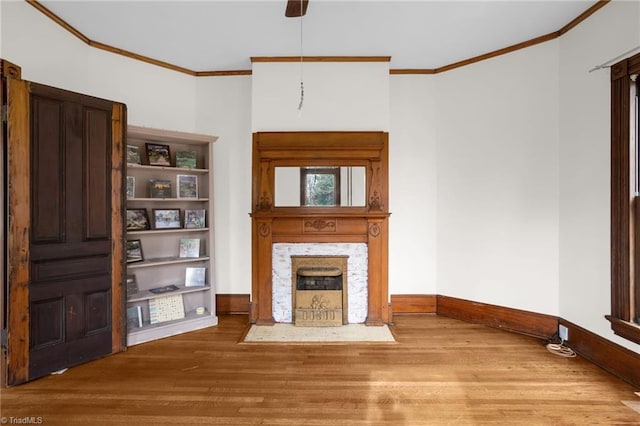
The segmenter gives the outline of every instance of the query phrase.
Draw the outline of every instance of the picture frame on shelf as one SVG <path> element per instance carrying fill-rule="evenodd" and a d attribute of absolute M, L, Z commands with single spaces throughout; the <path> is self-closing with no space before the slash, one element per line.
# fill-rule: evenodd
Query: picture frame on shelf
<path fill-rule="evenodd" d="M 176 175 L 177 187 L 177 198 L 186 199 L 198 199 L 198 186 L 197 175 Z"/>
<path fill-rule="evenodd" d="M 185 209 L 184 214 L 184 229 L 192 229 L 205 228 L 206 224 L 206 209 Z"/>
<path fill-rule="evenodd" d="M 141 159 L 139 149 L 139 147 L 135 145 L 127 145 L 127 164 L 136 164 L 140 165 L 141 163 Z"/>
<path fill-rule="evenodd" d="M 181 229 L 180 209 L 175 209 L 153 209 L 154 225 L 154 229 Z"/>
<path fill-rule="evenodd" d="M 185 270 L 185 287 L 204 287 L 206 284 L 206 267 L 187 267 Z"/>
<path fill-rule="evenodd" d="M 126 209 L 127 219 L 127 231 L 132 231 L 147 230 L 151 229 L 149 219 L 146 208 L 137 208 L 135 209 Z"/>
<path fill-rule="evenodd" d="M 170 147 L 169 145 L 153 143 L 145 143 L 148 162 L 148 164 L 152 166 L 160 166 L 171 167 L 171 162 Z"/>
<path fill-rule="evenodd" d="M 126 291 L 127 297 L 128 297 L 139 292 L 138 284 L 137 283 L 136 277 L 134 274 L 130 274 L 126 276 Z"/>
<path fill-rule="evenodd" d="M 176 167 L 193 169 L 197 168 L 197 151 L 177 151 L 175 155 L 175 159 Z"/>
<path fill-rule="evenodd" d="M 135 198 L 135 177 L 133 176 L 126 176 L 126 197 L 129 198 Z"/>
<path fill-rule="evenodd" d="M 126 243 L 126 263 L 132 263 L 144 261 L 144 259 L 141 240 L 138 239 L 134 240 L 128 240 Z"/>
<path fill-rule="evenodd" d="M 181 238 L 179 245 L 179 258 L 196 258 L 200 257 L 200 238 Z"/>
<path fill-rule="evenodd" d="M 171 180 L 161 179 L 149 179 L 149 192 L 150 198 L 159 198 L 163 199 L 172 198 L 172 184 Z"/>

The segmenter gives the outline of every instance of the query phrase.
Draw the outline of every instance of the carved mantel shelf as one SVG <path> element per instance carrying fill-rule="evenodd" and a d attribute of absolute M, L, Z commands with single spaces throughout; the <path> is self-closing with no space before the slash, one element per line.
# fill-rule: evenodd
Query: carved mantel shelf
<path fill-rule="evenodd" d="M 272 312 L 272 243 L 366 243 L 368 247 L 368 312 L 366 325 L 382 325 L 389 322 L 388 297 L 388 190 L 388 134 L 384 132 L 270 132 L 254 134 L 253 157 L 253 211 L 250 215 L 252 219 L 252 297 L 250 313 L 250 322 L 268 326 L 274 323 Z M 318 165 L 358 165 L 366 167 L 366 186 L 368 205 L 361 207 L 274 207 L 272 201 L 275 193 L 274 182 L 274 168 L 279 165 L 295 166 Z"/>

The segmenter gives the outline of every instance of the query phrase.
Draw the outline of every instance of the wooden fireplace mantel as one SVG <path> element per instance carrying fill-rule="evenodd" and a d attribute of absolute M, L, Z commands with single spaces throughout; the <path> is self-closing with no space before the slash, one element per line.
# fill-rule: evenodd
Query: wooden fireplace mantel
<path fill-rule="evenodd" d="M 272 310 L 272 244 L 277 243 L 365 243 L 368 247 L 368 304 L 367 325 L 382 325 L 390 322 L 388 302 L 388 174 L 388 132 L 263 132 L 253 134 L 252 253 L 252 296 L 250 312 L 250 322 L 261 325 L 274 325 Z M 275 166 L 311 166 L 365 166 L 366 170 L 367 205 L 362 207 L 275 207 L 273 202 L 275 191 Z"/>

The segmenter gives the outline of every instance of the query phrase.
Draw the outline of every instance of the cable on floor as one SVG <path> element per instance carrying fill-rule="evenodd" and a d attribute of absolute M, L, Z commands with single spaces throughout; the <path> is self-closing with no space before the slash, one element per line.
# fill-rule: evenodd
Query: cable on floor
<path fill-rule="evenodd" d="M 564 345 L 564 340 L 559 343 L 548 343 L 546 346 L 548 351 L 556 355 L 564 357 L 575 357 L 576 353 L 570 348 Z"/>

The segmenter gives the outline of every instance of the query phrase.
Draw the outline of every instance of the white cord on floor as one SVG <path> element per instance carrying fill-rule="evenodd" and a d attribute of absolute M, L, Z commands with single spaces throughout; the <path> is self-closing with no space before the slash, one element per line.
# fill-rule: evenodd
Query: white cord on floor
<path fill-rule="evenodd" d="M 564 357 L 575 357 L 576 353 L 570 348 L 564 345 L 562 340 L 560 344 L 550 343 L 546 345 L 548 351 L 556 355 Z"/>

